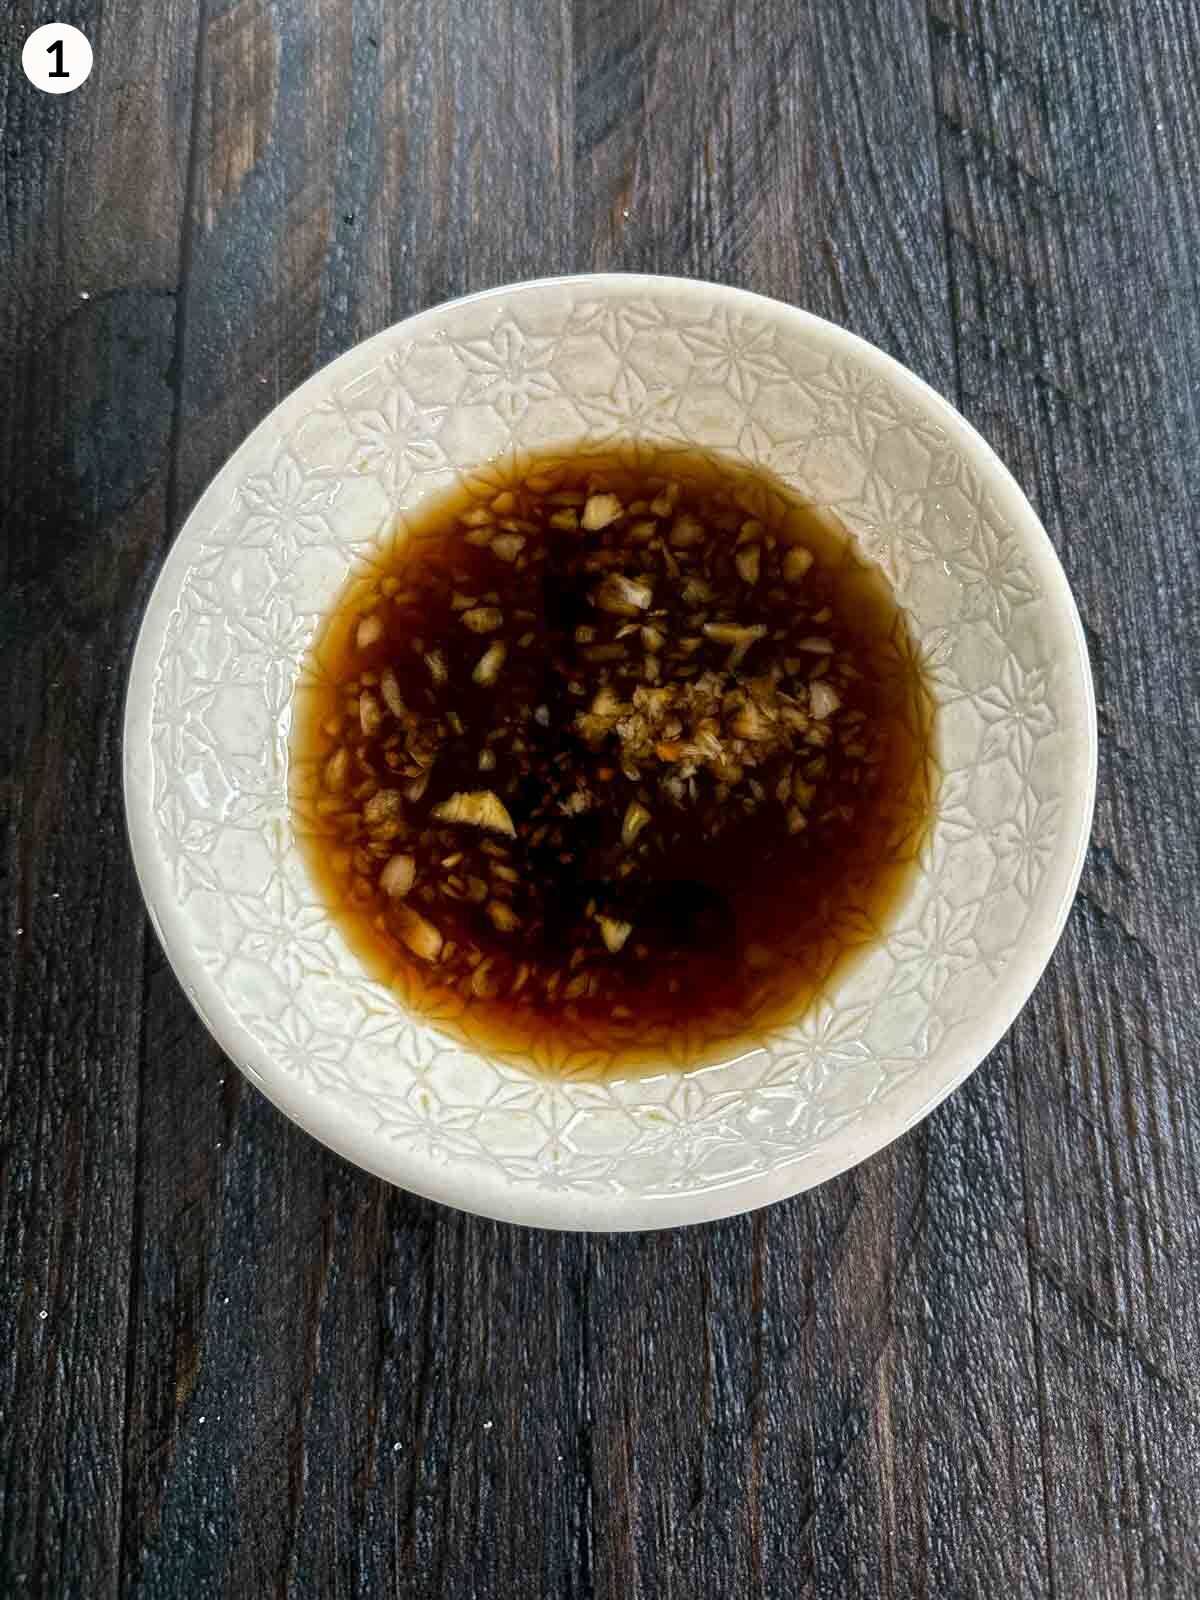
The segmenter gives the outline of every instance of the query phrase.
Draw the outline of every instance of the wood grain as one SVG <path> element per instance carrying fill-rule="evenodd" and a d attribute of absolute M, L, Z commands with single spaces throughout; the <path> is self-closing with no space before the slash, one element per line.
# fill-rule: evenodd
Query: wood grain
<path fill-rule="evenodd" d="M 1037 29 L 1017 28 L 1005 7 L 939 8 L 933 34 L 964 409 L 996 442 L 1032 492 L 1063 557 L 1082 610 L 1097 679 L 1102 739 L 1096 830 L 1076 912 L 1048 976 L 1014 1030 L 1051 1574 L 1058 1593 L 1194 1595 L 1200 1585 L 1200 1422 L 1196 1290 L 1200 1261 L 1196 1153 L 1200 1118 L 1194 1067 L 1198 1034 L 1190 982 L 1200 954 L 1192 908 L 1200 894 L 1200 854 L 1185 815 L 1195 807 L 1198 762 L 1190 735 L 1200 698 L 1195 633 L 1200 560 L 1194 536 L 1198 447 L 1193 386 L 1185 379 L 1200 337 L 1194 261 L 1180 247 L 1200 223 L 1193 177 L 1198 127 L 1193 75 L 1200 22 L 1195 6 L 1104 10 L 1075 5 L 1040 8 Z"/>
<path fill-rule="evenodd" d="M 9 8 L 0 55 L 4 164 L 0 347 L 4 353 L 4 401 L 0 405 L 0 520 L 6 531 L 0 624 L 4 676 L 11 688 L 0 714 L 3 951 L 0 967 L 3 1130 L 0 1217 L 4 1268 L 0 1276 L 0 1586 L 7 1594 L 115 1594 L 119 1564 L 128 1305 L 137 1145 L 138 1049 L 143 981 L 144 919 L 128 856 L 120 804 L 120 722 L 125 668 L 149 580 L 168 533 L 165 508 L 183 165 L 174 117 L 189 96 L 194 7 L 181 0 L 147 10 L 114 0 L 106 16 L 122 47 L 99 55 L 91 96 L 41 96 L 22 77 L 18 45 L 42 9 Z M 57 15 L 94 26 L 86 7 L 66 5 Z"/>
<path fill-rule="evenodd" d="M 699 1595 L 1177 1597 L 1200 1594 L 1200 1116 L 1195 1015 L 1200 578 L 1197 542 L 1200 201 L 1200 10 L 1194 0 L 1124 9 L 1083 0 L 809 0 L 618 0 L 387 5 L 386 0 L 74 0 L 54 13 L 85 26 L 97 50 L 93 80 L 60 101 L 35 94 L 18 70 L 19 41 L 44 11 L 24 0 L 0 40 L 0 501 L 5 529 L 0 648 L 15 693 L 0 709 L 0 1036 L 4 1075 L 0 1189 L 0 1591 L 17 1595 L 555 1596 L 641 1600 Z M 518 277 L 591 268 L 679 272 L 747 285 L 835 318 L 894 353 L 963 407 L 1026 485 L 1068 567 L 1094 654 L 1103 743 L 1095 841 L 1063 946 L 1010 1037 L 951 1100 L 891 1149 L 811 1195 L 712 1227 L 641 1237 L 544 1235 L 457 1215 L 370 1180 L 287 1124 L 220 1057 L 144 928 L 119 818 L 119 702 L 137 618 L 170 533 L 244 433 L 322 361 L 421 305 Z"/>

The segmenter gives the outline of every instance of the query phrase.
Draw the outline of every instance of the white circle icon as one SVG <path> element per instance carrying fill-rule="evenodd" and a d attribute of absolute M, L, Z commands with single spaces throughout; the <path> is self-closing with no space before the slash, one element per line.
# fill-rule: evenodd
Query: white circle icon
<path fill-rule="evenodd" d="M 51 94 L 66 94 L 79 87 L 89 76 L 93 63 L 93 51 L 88 39 L 77 27 L 64 23 L 49 23 L 38 28 L 26 39 L 22 54 L 22 66 L 27 77 L 38 89 Z"/>

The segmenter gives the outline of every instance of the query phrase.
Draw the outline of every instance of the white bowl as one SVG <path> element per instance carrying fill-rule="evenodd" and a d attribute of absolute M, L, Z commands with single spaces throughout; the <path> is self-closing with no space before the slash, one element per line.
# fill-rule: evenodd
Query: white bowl
<path fill-rule="evenodd" d="M 148 607 L 134 659 L 126 713 L 125 789 L 134 856 L 151 917 L 180 981 L 211 1032 L 251 1081 L 301 1126 L 366 1169 L 423 1195 L 489 1216 L 560 1228 L 646 1229 L 725 1216 L 799 1192 L 866 1157 L 922 1118 L 984 1058 L 1018 1014 L 1055 946 L 1074 893 L 1089 832 L 1097 762 L 1094 703 L 1081 625 L 1061 567 L 1031 505 L 986 443 L 941 397 L 878 349 L 812 315 L 739 290 L 675 278 L 605 275 L 513 285 L 438 307 L 371 338 L 312 377 L 263 421 L 216 477 L 173 545 Z M 937 752 L 943 774 L 930 838 L 913 888 L 875 948 L 798 1019 L 713 1066 L 612 1081 L 533 1075 L 519 1062 L 482 1057 L 411 1013 L 363 971 L 321 905 L 292 839 L 286 783 L 291 706 L 304 649 L 350 568 L 431 492 L 506 452 L 630 438 L 704 446 L 769 467 L 805 497 L 830 506 L 888 574 L 908 611 L 938 703 Z"/>

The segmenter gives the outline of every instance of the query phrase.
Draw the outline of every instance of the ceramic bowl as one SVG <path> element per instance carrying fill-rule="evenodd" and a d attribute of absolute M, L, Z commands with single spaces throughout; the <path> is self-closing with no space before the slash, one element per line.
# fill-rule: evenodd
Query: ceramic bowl
<path fill-rule="evenodd" d="M 1057 941 L 1075 890 L 1090 825 L 1096 762 L 1095 707 L 1080 620 L 1051 543 L 1020 489 L 982 438 L 933 390 L 873 346 L 805 312 L 732 288 L 668 278 L 606 275 L 517 284 L 437 307 L 367 340 L 314 376 L 273 411 L 218 474 L 175 542 L 150 601 L 133 663 L 126 714 L 125 787 L 134 855 L 151 918 L 180 981 L 211 1032 L 248 1078 L 297 1123 L 362 1167 L 410 1190 L 480 1214 L 557 1228 L 638 1229 L 715 1219 L 802 1191 L 873 1153 L 928 1113 L 995 1045 L 1028 997 Z M 292 838 L 288 799 L 290 712 L 306 646 L 348 574 L 430 495 L 484 464 L 520 452 L 620 441 L 702 447 L 770 468 L 805 498 L 830 507 L 889 577 L 907 611 L 936 701 L 937 809 L 917 876 L 892 921 L 801 1017 L 700 1068 L 595 1082 L 584 1058 L 530 1063 L 482 1056 L 416 1015 L 363 971 L 320 904 Z"/>

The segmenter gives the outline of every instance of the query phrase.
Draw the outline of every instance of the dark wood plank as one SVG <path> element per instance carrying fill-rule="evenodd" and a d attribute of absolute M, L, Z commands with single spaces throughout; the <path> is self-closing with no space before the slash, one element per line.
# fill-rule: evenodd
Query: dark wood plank
<path fill-rule="evenodd" d="M 1196 1283 L 1200 1281 L 1200 1100 L 1193 1070 L 1199 1041 L 1193 994 L 1200 944 L 1192 908 L 1200 897 L 1200 867 L 1193 818 L 1200 776 L 1193 733 L 1200 705 L 1197 630 L 1200 560 L 1195 538 L 1198 444 L 1194 376 L 1200 329 L 1194 248 L 1200 229 L 1195 177 L 1200 130 L 1195 89 L 1200 13 L 1194 4 L 1126 8 L 1055 2 L 1020 8 L 936 0 L 932 35 L 964 410 L 992 437 L 1030 489 L 1065 560 L 1083 615 L 1097 679 L 1102 741 L 1096 829 L 1078 906 L 1047 978 L 1014 1031 L 1045 1475 L 1046 1519 L 1055 1594 L 1193 1596 L 1200 1582 L 1200 1421 Z"/>
<path fill-rule="evenodd" d="M 120 794 L 120 727 L 125 670 L 149 577 L 164 546 L 183 160 L 173 118 L 188 105 L 195 13 L 191 0 L 169 0 L 151 9 L 112 0 L 101 31 L 96 5 L 64 5 L 56 15 L 83 25 L 97 48 L 93 77 L 75 94 L 56 99 L 33 90 L 20 69 L 20 41 L 46 10 L 23 4 L 8 9 L 0 52 L 0 117 L 5 158 L 0 184 L 0 314 L 0 523 L 7 532 L 0 596 L 0 660 L 11 691 L 0 710 L 0 1047 L 3 1136 L 0 1176 L 0 1590 L 7 1594 L 115 1594 L 119 1554 L 129 1257 L 133 1220 L 144 921 L 125 841 Z"/>

